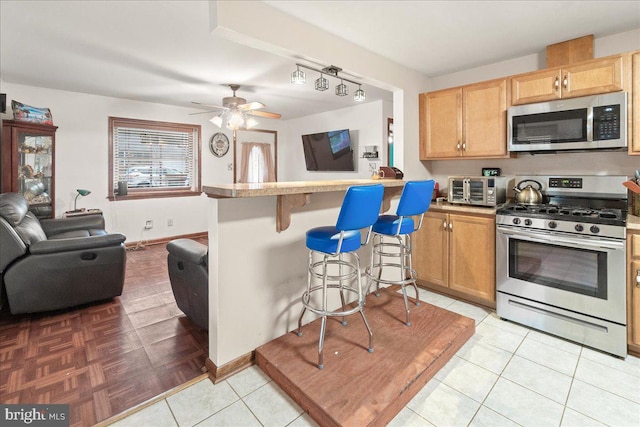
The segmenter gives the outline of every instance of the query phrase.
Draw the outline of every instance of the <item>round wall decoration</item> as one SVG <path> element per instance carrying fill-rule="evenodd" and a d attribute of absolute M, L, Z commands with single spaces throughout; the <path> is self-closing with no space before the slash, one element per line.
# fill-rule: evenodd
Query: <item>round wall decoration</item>
<path fill-rule="evenodd" d="M 209 141 L 209 147 L 212 154 L 218 157 L 222 157 L 228 152 L 229 148 L 229 140 L 227 136 L 222 132 L 218 132 L 211 137 Z"/>

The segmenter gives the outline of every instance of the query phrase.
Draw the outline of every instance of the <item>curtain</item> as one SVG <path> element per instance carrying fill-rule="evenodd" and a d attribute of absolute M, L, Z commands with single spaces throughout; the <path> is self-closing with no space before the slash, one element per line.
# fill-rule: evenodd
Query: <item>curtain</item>
<path fill-rule="evenodd" d="M 248 183 L 271 182 L 275 181 L 275 169 L 271 152 L 271 144 L 267 143 L 244 142 L 240 144 L 242 148 L 241 157 L 241 174 L 239 182 L 244 183 Z"/>

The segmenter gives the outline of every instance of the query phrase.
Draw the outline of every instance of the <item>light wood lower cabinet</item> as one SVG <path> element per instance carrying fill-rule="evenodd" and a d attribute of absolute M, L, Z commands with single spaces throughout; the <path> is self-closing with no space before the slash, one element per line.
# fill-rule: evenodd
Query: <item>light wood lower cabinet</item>
<path fill-rule="evenodd" d="M 640 356 L 640 231 L 628 234 L 628 272 L 627 276 L 628 280 L 627 297 L 627 314 L 628 346 L 628 351 Z"/>
<path fill-rule="evenodd" d="M 418 274 L 418 283 L 424 287 L 490 307 L 495 309 L 495 218 L 462 214 L 428 211 L 425 215 L 422 227 L 413 237 L 413 264 Z"/>

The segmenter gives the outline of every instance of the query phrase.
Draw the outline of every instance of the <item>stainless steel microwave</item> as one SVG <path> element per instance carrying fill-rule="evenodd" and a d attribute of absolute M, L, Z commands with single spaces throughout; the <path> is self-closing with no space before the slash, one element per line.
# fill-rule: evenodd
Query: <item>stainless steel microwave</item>
<path fill-rule="evenodd" d="M 506 202 L 506 189 L 507 181 L 506 177 L 488 177 L 480 176 L 476 177 L 454 176 L 448 177 L 448 202 L 453 203 L 486 206 L 494 206 Z"/>
<path fill-rule="evenodd" d="M 508 149 L 515 152 L 538 151 L 587 150 L 598 149 L 622 149 L 627 147 L 627 93 L 622 91 L 613 93 L 510 107 L 508 111 Z"/>

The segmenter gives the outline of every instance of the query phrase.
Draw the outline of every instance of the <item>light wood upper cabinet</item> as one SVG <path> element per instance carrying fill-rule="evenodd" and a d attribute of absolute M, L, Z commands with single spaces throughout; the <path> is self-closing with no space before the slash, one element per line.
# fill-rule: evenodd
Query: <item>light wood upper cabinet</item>
<path fill-rule="evenodd" d="M 507 79 L 498 79 L 485 82 L 423 94 L 420 95 L 420 160 L 428 160 L 450 158 L 501 158 L 509 156 L 506 141 L 506 115 L 508 96 L 508 88 Z"/>
<path fill-rule="evenodd" d="M 454 88 L 420 95 L 421 112 L 420 117 L 420 126 L 421 142 L 420 147 L 421 159 L 459 157 L 461 153 L 458 148 L 462 138 L 462 117 L 461 113 L 462 103 L 462 88 Z"/>
<path fill-rule="evenodd" d="M 640 52 L 632 54 L 632 94 L 630 104 L 631 109 L 630 112 L 632 118 L 629 122 L 628 132 L 629 144 L 629 154 L 640 155 Z"/>
<path fill-rule="evenodd" d="M 508 157 L 506 138 L 507 118 L 507 79 L 500 79 L 467 86 L 463 88 L 463 137 L 462 150 L 463 156 L 482 157 Z"/>
<path fill-rule="evenodd" d="M 413 265 L 417 272 L 419 283 L 439 291 L 489 306 L 495 307 L 495 218 L 429 211 L 425 215 L 422 227 L 413 237 Z"/>
<path fill-rule="evenodd" d="M 512 97 L 511 101 L 512 105 L 526 104 L 564 98 L 570 98 L 619 91 L 623 90 L 622 56 L 614 56 L 585 62 L 560 68 L 537 71 L 512 77 Z"/>
<path fill-rule="evenodd" d="M 512 89 L 512 105 L 525 104 L 557 99 L 561 98 L 561 69 L 545 70 L 537 71 L 513 77 L 511 81 Z"/>

